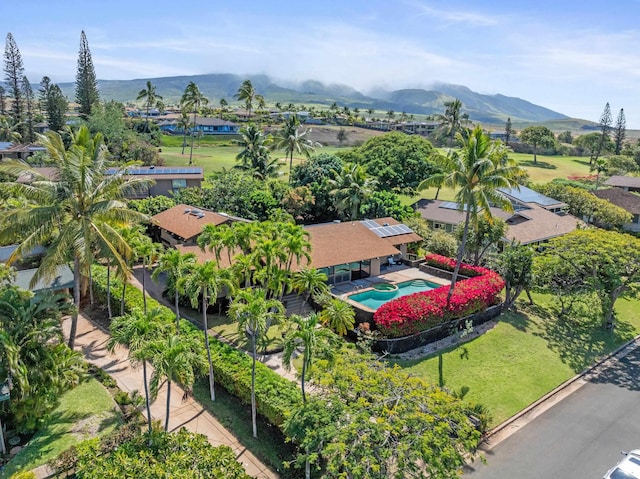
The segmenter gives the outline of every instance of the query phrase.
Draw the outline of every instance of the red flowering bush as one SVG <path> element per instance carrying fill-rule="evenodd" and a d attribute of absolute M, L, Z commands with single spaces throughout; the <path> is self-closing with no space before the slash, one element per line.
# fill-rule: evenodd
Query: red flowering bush
<path fill-rule="evenodd" d="M 379 308 L 374 315 L 374 321 L 381 333 L 389 338 L 401 337 L 417 333 L 431 328 L 443 323 L 470 315 L 483 310 L 499 302 L 498 296 L 505 285 L 504 280 L 496 273 L 485 268 L 462 264 L 460 269 L 460 273 L 471 278 L 457 282 L 449 304 L 447 306 L 447 296 L 450 286 L 442 286 L 435 289 L 401 297 L 386 303 Z M 437 255 L 427 255 L 427 263 L 442 269 L 454 269 L 456 260 Z"/>

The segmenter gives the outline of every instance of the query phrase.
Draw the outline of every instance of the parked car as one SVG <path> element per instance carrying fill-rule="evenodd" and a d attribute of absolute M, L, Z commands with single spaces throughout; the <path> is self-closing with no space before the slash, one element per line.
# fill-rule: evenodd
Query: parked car
<path fill-rule="evenodd" d="M 621 460 L 611 469 L 606 473 L 603 479 L 640 479 L 640 449 L 638 450 L 633 450 L 629 452 L 622 452 L 626 456 Z"/>

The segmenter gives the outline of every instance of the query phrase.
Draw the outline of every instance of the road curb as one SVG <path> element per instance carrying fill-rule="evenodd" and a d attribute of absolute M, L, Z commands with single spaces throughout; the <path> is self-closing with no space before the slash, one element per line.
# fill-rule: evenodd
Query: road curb
<path fill-rule="evenodd" d="M 479 447 L 480 451 L 488 451 L 517 431 L 541 414 L 588 382 L 588 378 L 593 375 L 601 368 L 607 365 L 610 361 L 624 357 L 633 349 L 640 346 L 640 335 L 638 335 L 609 354 L 590 367 L 564 382 L 516 414 L 486 433 Z"/>

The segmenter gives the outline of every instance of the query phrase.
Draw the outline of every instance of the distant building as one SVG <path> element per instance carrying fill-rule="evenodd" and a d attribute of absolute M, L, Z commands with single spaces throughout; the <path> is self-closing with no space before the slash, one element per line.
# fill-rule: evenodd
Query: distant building
<path fill-rule="evenodd" d="M 614 188 L 604 189 L 593 191 L 591 192 L 598 198 L 606 200 L 632 214 L 633 216 L 632 222 L 627 224 L 623 225 L 623 229 L 634 232 L 640 232 L 640 195 L 626 190 L 622 188 Z"/>
<path fill-rule="evenodd" d="M 203 167 L 165 167 L 149 166 L 147 167 L 129 167 L 124 170 L 125 176 L 130 176 L 146 178 L 155 181 L 149 187 L 137 189 L 126 194 L 128 199 L 137 199 L 161 195 L 170 196 L 182 189 L 189 187 L 200 187 L 204 178 Z M 107 170 L 107 174 L 114 174 L 121 170 L 118 168 L 111 168 Z"/>
<path fill-rule="evenodd" d="M 44 147 L 33 144 L 20 144 L 9 142 L 0 142 L 0 160 L 5 159 L 20 159 L 25 160 L 30 156 L 37 152 L 46 151 Z"/>
<path fill-rule="evenodd" d="M 623 189 L 623 190 L 633 192 L 640 192 L 640 177 L 628 176 L 614 175 L 609 178 L 605 183 L 605 185 Z"/>
<path fill-rule="evenodd" d="M 215 135 L 226 134 L 233 135 L 239 133 L 239 126 L 235 123 L 217 118 L 196 118 L 196 125 L 188 130 L 187 134 L 200 133 L 207 135 Z M 161 131 L 168 134 L 177 135 L 183 135 L 185 131 L 181 128 L 179 128 L 176 119 L 167 120 L 161 121 L 158 125 Z"/>

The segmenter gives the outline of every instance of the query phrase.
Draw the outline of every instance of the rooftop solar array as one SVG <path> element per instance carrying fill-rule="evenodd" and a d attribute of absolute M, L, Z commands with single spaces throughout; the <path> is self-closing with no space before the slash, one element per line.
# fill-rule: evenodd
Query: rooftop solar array
<path fill-rule="evenodd" d="M 524 203 L 535 203 L 544 206 L 549 206 L 561 203 L 560 201 L 554 199 L 544 195 L 524 186 L 520 186 L 518 191 L 518 188 L 499 188 L 499 191 Z"/>
<path fill-rule="evenodd" d="M 203 170 L 198 167 L 173 168 L 163 167 L 136 167 L 125 169 L 126 174 L 133 175 L 165 175 L 188 174 L 201 174 Z M 109 174 L 113 174 L 121 169 L 117 168 L 111 168 L 106 172 Z"/>
<path fill-rule="evenodd" d="M 400 235 L 413 233 L 413 231 L 407 226 L 403 224 L 393 225 L 381 225 L 376 222 L 372 220 L 365 220 L 361 222 L 363 224 L 374 233 L 381 238 L 391 237 Z"/>

